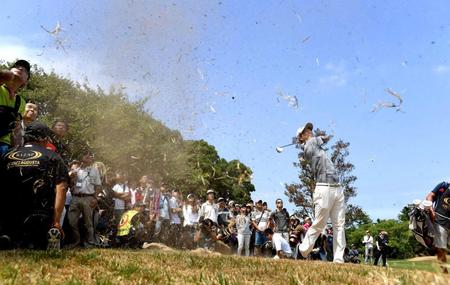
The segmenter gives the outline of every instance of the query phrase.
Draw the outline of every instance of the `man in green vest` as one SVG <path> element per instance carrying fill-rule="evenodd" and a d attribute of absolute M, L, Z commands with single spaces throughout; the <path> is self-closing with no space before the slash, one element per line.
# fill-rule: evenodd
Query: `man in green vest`
<path fill-rule="evenodd" d="M 119 224 L 117 228 L 117 234 L 118 242 L 121 247 L 138 247 L 142 244 L 144 235 L 144 214 L 144 204 L 141 202 L 137 202 L 131 211 L 130 209 L 122 214 Z"/>
<path fill-rule="evenodd" d="M 17 94 L 17 91 L 21 88 L 26 85 L 30 77 L 30 65 L 28 61 L 24 60 L 17 60 L 10 70 L 0 70 L 0 156 L 5 154 L 11 146 L 11 135 L 19 118 L 19 114 L 24 114 L 26 101 Z"/>

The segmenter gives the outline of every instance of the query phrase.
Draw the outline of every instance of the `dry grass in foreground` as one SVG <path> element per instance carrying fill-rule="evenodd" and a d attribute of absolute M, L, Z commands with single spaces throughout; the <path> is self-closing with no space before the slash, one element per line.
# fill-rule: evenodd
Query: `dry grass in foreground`
<path fill-rule="evenodd" d="M 348 265 L 306 261 L 261 259 L 257 258 L 244 258 L 233 256 L 221 256 L 179 251 L 168 252 L 143 250 L 135 251 L 104 249 L 92 249 L 94 250 L 65 251 L 50 253 L 42 251 L 12 251 L 0 252 L 0 284 L 222 284 L 359 284 L 422 284 L 433 285 L 448 284 L 449 276 L 421 271 L 404 270 L 361 265 Z"/>

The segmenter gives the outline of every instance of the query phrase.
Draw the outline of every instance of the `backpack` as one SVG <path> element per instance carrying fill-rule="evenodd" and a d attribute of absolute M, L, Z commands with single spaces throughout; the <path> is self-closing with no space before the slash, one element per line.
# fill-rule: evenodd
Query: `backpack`
<path fill-rule="evenodd" d="M 16 95 L 15 100 L 15 105 L 14 107 L 4 106 L 0 106 L 0 137 L 2 137 L 9 134 L 14 130 L 15 126 L 16 120 L 19 114 L 18 113 L 21 103 L 21 97 L 18 95 Z"/>
<path fill-rule="evenodd" d="M 410 220 L 409 227 L 417 241 L 428 249 L 430 249 L 433 247 L 434 235 L 435 237 L 433 223 L 428 212 L 416 206 L 409 214 Z"/>

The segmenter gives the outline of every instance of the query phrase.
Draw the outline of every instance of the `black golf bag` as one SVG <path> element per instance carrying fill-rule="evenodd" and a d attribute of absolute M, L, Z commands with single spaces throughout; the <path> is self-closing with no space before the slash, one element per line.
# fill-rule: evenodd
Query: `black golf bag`
<path fill-rule="evenodd" d="M 422 209 L 418 207 L 414 207 L 409 214 L 410 219 L 409 223 L 409 227 L 417 241 L 428 249 L 432 249 L 435 234 L 434 233 L 434 226 L 430 216 L 429 211 Z"/>

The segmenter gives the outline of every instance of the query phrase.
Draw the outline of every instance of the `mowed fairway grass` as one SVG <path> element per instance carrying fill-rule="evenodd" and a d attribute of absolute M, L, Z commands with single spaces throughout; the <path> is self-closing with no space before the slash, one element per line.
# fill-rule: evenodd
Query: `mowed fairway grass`
<path fill-rule="evenodd" d="M 449 284 L 449 276 L 443 274 L 426 271 L 401 269 L 393 267 L 384 268 L 367 265 L 336 264 L 310 261 L 280 260 L 253 258 L 246 258 L 234 256 L 221 256 L 183 251 L 116 250 L 112 249 L 93 249 L 85 250 L 53 252 L 37 251 L 6 251 L 0 252 L 0 284 L 365 284 Z"/>
<path fill-rule="evenodd" d="M 440 272 L 441 270 L 440 266 L 436 259 L 436 257 L 430 257 L 429 259 L 425 260 L 388 260 L 388 265 L 391 267 L 404 269 L 417 270 L 423 270 L 433 272 Z M 448 265 L 450 268 L 450 259 L 448 256 Z M 450 285 L 450 280 L 449 281 L 448 285 L 449 283 Z M 449 278 L 450 279 L 450 275 Z"/>

